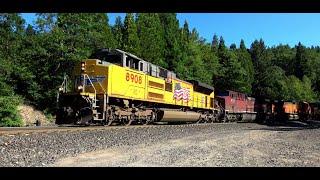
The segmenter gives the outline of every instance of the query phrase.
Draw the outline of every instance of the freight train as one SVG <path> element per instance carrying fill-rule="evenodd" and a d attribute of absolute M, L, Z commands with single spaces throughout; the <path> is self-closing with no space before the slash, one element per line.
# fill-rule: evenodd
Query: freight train
<path fill-rule="evenodd" d="M 296 119 L 300 118 L 307 119 L 318 114 L 317 104 L 311 105 L 307 103 L 294 104 L 287 102 L 269 102 L 257 100 L 242 93 L 231 91 L 225 91 L 217 92 L 215 97 L 215 89 L 211 86 L 201 82 L 193 80 L 182 80 L 173 72 L 144 60 L 130 53 L 117 49 L 99 49 L 88 59 L 82 61 L 75 66 L 71 77 L 65 78 L 58 92 L 57 103 L 56 124 L 93 125 L 91 124 L 104 125 L 120 124 L 124 125 L 139 124 L 144 125 L 158 123 L 208 123 L 234 121 L 253 121 L 257 119 L 271 120 L 278 119 Z"/>

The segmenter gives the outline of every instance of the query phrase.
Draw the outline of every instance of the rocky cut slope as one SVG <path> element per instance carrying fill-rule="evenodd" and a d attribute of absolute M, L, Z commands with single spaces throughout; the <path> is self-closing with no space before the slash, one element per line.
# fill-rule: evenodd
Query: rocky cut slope
<path fill-rule="evenodd" d="M 22 104 L 18 106 L 18 109 L 20 113 L 23 123 L 22 127 L 23 126 L 34 126 L 39 125 L 43 126 L 52 125 L 54 122 L 54 120 L 55 119 L 46 117 L 46 116 L 43 112 L 36 109 L 33 106 L 25 104 Z"/>

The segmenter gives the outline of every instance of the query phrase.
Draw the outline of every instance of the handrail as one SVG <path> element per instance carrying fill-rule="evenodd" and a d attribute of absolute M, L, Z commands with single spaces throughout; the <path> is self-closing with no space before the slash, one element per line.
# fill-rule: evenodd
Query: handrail
<path fill-rule="evenodd" d="M 65 93 L 67 92 L 68 80 L 67 82 L 68 78 L 68 77 L 65 73 L 63 81 L 60 87 L 59 88 L 58 92 L 57 93 L 57 100 L 56 100 L 58 104 L 59 100 L 60 92 L 63 91 L 61 92 Z"/>
<path fill-rule="evenodd" d="M 67 79 L 67 75 L 64 75 L 63 83 L 62 83 L 60 87 L 61 87 L 64 93 L 67 92 L 67 88 L 68 84 Z"/>
<path fill-rule="evenodd" d="M 106 93 L 106 91 L 105 90 L 99 81 L 97 81 L 99 84 L 101 88 L 104 92 L 105 95 Z"/>
<path fill-rule="evenodd" d="M 85 89 L 86 80 L 85 82 L 86 77 L 85 79 L 86 75 L 87 76 L 89 81 L 92 86 L 94 90 L 94 101 L 96 104 L 96 89 L 93 84 L 90 78 L 87 74 L 83 74 L 84 76 L 83 92 L 84 94 Z"/>

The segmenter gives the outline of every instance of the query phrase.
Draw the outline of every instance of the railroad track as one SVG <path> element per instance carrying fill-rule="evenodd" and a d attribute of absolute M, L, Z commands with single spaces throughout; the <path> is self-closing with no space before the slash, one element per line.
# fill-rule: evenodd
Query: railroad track
<path fill-rule="evenodd" d="M 52 133 L 65 132 L 86 131 L 108 130 L 114 129 L 118 129 L 147 128 L 159 128 L 164 126 L 167 127 L 178 127 L 199 126 L 205 126 L 214 124 L 218 124 L 216 123 L 203 123 L 199 124 L 188 124 L 170 125 L 166 124 L 148 125 L 141 125 L 121 126 L 85 126 L 87 127 L 79 126 L 50 126 L 30 127 L 1 127 L 0 130 L 0 136 L 7 135 L 7 136 L 22 135 L 28 135 L 36 133 Z M 217 123 L 220 124 L 231 124 L 229 123 Z"/>

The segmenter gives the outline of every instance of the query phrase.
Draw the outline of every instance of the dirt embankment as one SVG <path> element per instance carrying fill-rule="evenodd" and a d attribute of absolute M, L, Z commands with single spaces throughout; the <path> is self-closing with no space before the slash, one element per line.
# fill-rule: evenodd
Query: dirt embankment
<path fill-rule="evenodd" d="M 23 104 L 18 106 L 18 109 L 22 118 L 23 124 L 23 126 L 35 126 L 37 122 L 38 121 L 39 121 L 41 126 L 45 125 L 49 125 L 52 124 L 53 120 L 52 118 L 48 118 L 43 112 L 36 109 L 33 106 L 29 105 Z"/>

